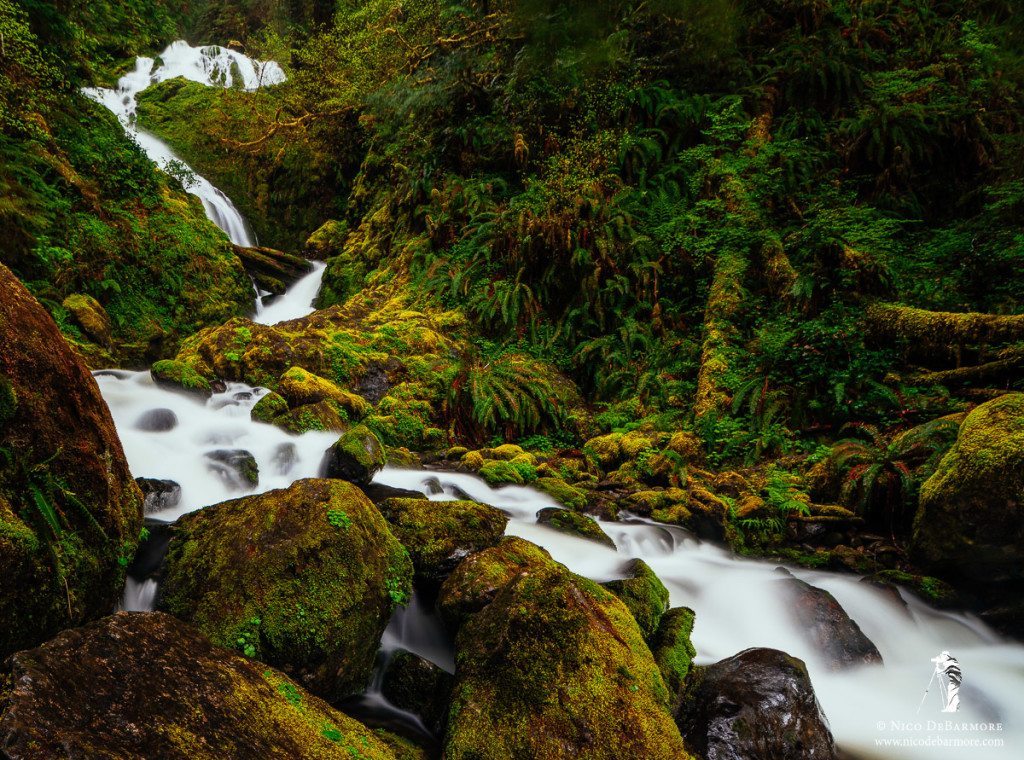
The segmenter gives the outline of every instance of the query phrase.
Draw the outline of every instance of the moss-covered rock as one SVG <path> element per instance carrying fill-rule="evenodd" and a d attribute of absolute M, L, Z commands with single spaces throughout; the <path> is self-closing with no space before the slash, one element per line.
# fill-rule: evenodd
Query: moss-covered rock
<path fill-rule="evenodd" d="M 593 519 L 584 515 L 564 509 L 554 508 L 544 508 L 537 513 L 538 523 L 547 525 L 561 532 L 596 542 L 615 549 L 615 543 Z"/>
<path fill-rule="evenodd" d="M 66 309 L 85 335 L 100 346 L 109 347 L 112 341 L 111 320 L 103 306 L 92 296 L 81 294 L 73 294 L 66 297 L 62 303 L 63 308 Z"/>
<path fill-rule="evenodd" d="M 955 444 L 944 456 L 935 472 L 922 486 L 911 546 L 912 557 L 927 571 L 946 577 L 955 583 L 967 581 L 988 586 L 999 583 L 1024 581 L 1024 394 L 1015 393 L 1005 395 L 981 405 L 972 411 L 962 424 Z"/>
<path fill-rule="evenodd" d="M 277 386 L 277 391 L 288 403 L 289 407 L 294 408 L 326 401 L 334 402 L 340 410 L 344 412 L 348 420 L 356 422 L 362 419 L 371 410 L 371 405 L 362 397 L 342 389 L 328 380 L 298 367 L 293 367 L 282 375 Z"/>
<path fill-rule="evenodd" d="M 325 452 L 324 471 L 326 477 L 347 480 L 357 484 L 365 485 L 371 481 L 375 473 L 386 465 L 386 456 L 384 448 L 377 436 L 365 425 L 359 425 L 346 432 Z"/>
<path fill-rule="evenodd" d="M 151 367 L 150 374 L 155 383 L 159 386 L 175 390 L 180 390 L 206 397 L 212 396 L 212 387 L 210 382 L 187 364 L 174 360 L 162 360 L 157 362 Z"/>
<path fill-rule="evenodd" d="M 217 645 L 229 647 L 285 670 L 311 690 L 333 701 L 361 690 L 369 676 L 379 641 L 395 604 L 408 601 L 412 568 L 406 551 L 392 535 L 385 520 L 359 489 L 345 482 L 325 480 L 302 480 L 285 489 L 225 502 L 180 518 L 168 552 L 159 607 L 197 626 Z"/>
<path fill-rule="evenodd" d="M 288 414 L 289 410 L 288 402 L 281 396 L 273 391 L 262 396 L 252 408 L 250 414 L 252 419 L 258 421 L 273 424 L 280 418 Z"/>
<path fill-rule="evenodd" d="M 522 572 L 541 567 L 551 561 L 550 555 L 541 547 L 517 537 L 505 537 L 494 547 L 472 555 L 463 560 L 442 585 L 438 598 L 438 610 L 449 629 L 455 631 L 473 614 L 483 609 L 508 582 Z"/>
<path fill-rule="evenodd" d="M 398 650 L 387 664 L 382 684 L 382 693 L 395 706 L 420 716 L 426 726 L 438 736 L 443 730 L 454 680 L 452 676 L 436 665 L 406 650 Z"/>
<path fill-rule="evenodd" d="M 340 252 L 345 238 L 348 233 L 348 225 L 343 221 L 329 220 L 325 222 L 310 235 L 305 242 L 303 252 L 306 257 L 315 259 L 324 260 Z"/>
<path fill-rule="evenodd" d="M 525 460 L 513 461 L 485 459 L 477 472 L 490 486 L 513 485 L 523 485 L 531 483 L 537 479 L 537 473 L 535 465 Z"/>
<path fill-rule="evenodd" d="M 453 760 L 475 758 L 539 757 L 548 758 L 690 758 L 667 708 L 668 694 L 660 673 L 631 614 L 614 595 L 548 559 L 543 565 L 513 578 L 484 609 L 466 621 L 457 638 L 457 677 L 445 740 L 445 756 Z"/>
<path fill-rule="evenodd" d="M 171 757 L 210 760 L 235 757 L 294 758 L 298 760 L 350 759 L 391 760 L 397 756 L 369 729 L 310 694 L 285 675 L 262 664 L 215 646 L 193 629 L 163 613 L 119 613 L 86 626 L 66 631 L 38 648 L 17 653 L 6 664 L 0 699 L 0 739 L 9 757 L 30 758 L 78 757 L 127 758 Z"/>
<path fill-rule="evenodd" d="M 34 646 L 60 630 L 109 613 L 120 593 L 125 565 L 134 552 L 142 521 L 142 496 L 129 471 L 117 432 L 93 377 L 65 342 L 53 320 L 5 266 L 0 265 L 0 659 L 17 650 Z"/>
<path fill-rule="evenodd" d="M 632 559 L 626 567 L 627 577 L 602 584 L 610 591 L 620 598 L 633 615 L 646 640 L 651 638 L 657 630 L 663 615 L 669 608 L 669 593 L 667 589 L 650 567 L 642 559 Z"/>
<path fill-rule="evenodd" d="M 575 487 L 567 483 L 563 479 L 556 477 L 539 477 L 532 485 L 542 492 L 547 494 L 568 509 L 578 511 L 584 510 L 588 503 L 588 495 L 586 491 Z"/>
<path fill-rule="evenodd" d="M 685 607 L 671 608 L 663 614 L 655 635 L 650 639 L 650 648 L 673 700 L 680 698 L 696 654 L 695 649 L 690 639 L 695 621 L 694 611 Z"/>
<path fill-rule="evenodd" d="M 435 590 L 465 557 L 496 545 L 503 535 L 508 519 L 502 511 L 489 505 L 471 501 L 431 501 L 426 499 L 392 498 L 379 503 L 379 509 L 389 523 L 394 534 L 408 550 L 414 566 L 417 582 Z"/>

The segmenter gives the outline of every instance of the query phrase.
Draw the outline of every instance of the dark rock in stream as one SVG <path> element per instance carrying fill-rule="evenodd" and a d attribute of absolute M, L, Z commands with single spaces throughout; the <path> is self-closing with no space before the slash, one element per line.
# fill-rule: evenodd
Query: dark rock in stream
<path fill-rule="evenodd" d="M 238 449 L 234 450 L 219 450 L 208 452 L 204 455 L 209 461 L 207 466 L 224 480 L 228 487 L 237 490 L 250 490 L 259 483 L 259 468 L 254 456 L 246 450 Z"/>
<path fill-rule="evenodd" d="M 386 458 L 383 446 L 375 434 L 364 425 L 357 425 L 345 433 L 326 451 L 321 468 L 324 477 L 344 480 L 363 485 L 370 483 L 374 475 L 385 466 Z"/>
<path fill-rule="evenodd" d="M 144 500 L 144 513 L 147 515 L 178 506 L 181 500 L 181 486 L 174 480 L 145 478 L 136 478 L 136 482 L 143 494 Z"/>
<path fill-rule="evenodd" d="M 0 724 L 0 741 L 5 757 L 14 759 L 81 758 L 287 758 L 294 760 L 359 757 L 368 760 L 393 760 L 395 755 L 376 733 L 307 692 L 283 674 L 253 660 L 213 645 L 196 630 L 163 613 L 119 613 L 83 627 L 67 630 L 36 649 L 18 652 L 5 662 L 0 698 L 4 706 Z"/>
<path fill-rule="evenodd" d="M 805 664 L 800 660 L 775 649 L 753 648 L 711 665 L 695 669 L 691 677 L 678 719 L 688 746 L 705 760 L 832 760 L 837 757 L 834 741 L 826 719 L 817 701 Z"/>
<path fill-rule="evenodd" d="M 384 674 L 382 689 L 383 695 L 395 706 L 420 716 L 427 728 L 436 735 L 442 735 L 455 678 L 433 663 L 406 650 L 398 650 L 390 660 Z"/>
<path fill-rule="evenodd" d="M 409 489 L 398 488 L 375 482 L 371 482 L 360 487 L 367 497 L 375 504 L 379 504 L 384 501 L 391 498 L 406 498 L 421 499 L 425 497 L 422 492 Z"/>
<path fill-rule="evenodd" d="M 547 507 L 537 512 L 537 522 L 548 526 L 560 532 L 575 536 L 602 544 L 614 550 L 616 548 L 614 542 L 593 518 L 569 510 L 557 507 Z"/>
<path fill-rule="evenodd" d="M 781 574 L 780 583 L 786 584 L 786 592 L 791 604 L 797 627 L 833 671 L 866 664 L 882 664 L 882 658 L 878 650 L 830 593 L 796 578 L 787 570 L 781 567 L 776 570 Z"/>
<path fill-rule="evenodd" d="M 172 410 L 164 408 L 160 408 L 150 410 L 142 414 L 137 420 L 135 424 L 136 429 L 149 432 L 166 432 L 174 429 L 178 424 L 178 417 Z"/>

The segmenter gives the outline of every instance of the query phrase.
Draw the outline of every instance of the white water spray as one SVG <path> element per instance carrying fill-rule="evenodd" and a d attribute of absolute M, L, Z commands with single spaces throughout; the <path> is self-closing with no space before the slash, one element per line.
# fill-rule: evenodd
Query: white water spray
<path fill-rule="evenodd" d="M 194 47 L 183 41 L 177 41 L 168 46 L 157 58 L 137 57 L 135 69 L 121 78 L 116 88 L 84 88 L 83 93 L 106 107 L 116 115 L 128 134 L 136 141 L 148 157 L 164 170 L 184 177 L 185 190 L 200 198 L 208 217 L 237 245 L 256 246 L 256 240 L 245 219 L 227 196 L 206 179 L 192 170 L 160 139 L 137 128 L 136 121 L 137 96 L 153 84 L 179 77 L 213 87 L 239 87 L 248 91 L 281 83 L 286 76 L 278 63 L 255 61 L 240 53 L 218 46 Z"/>
<path fill-rule="evenodd" d="M 292 284 L 284 295 L 258 309 L 254 321 L 260 324 L 272 325 L 306 316 L 314 311 L 314 302 L 319 293 L 327 264 L 314 260 L 312 270 Z M 262 301 L 258 297 L 257 304 Z"/>

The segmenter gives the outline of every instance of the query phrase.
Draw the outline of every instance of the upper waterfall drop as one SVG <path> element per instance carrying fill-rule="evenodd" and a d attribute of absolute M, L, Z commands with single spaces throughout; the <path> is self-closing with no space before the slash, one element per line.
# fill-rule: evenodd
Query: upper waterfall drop
<path fill-rule="evenodd" d="M 184 184 L 187 191 L 200 198 L 209 219 L 225 232 L 234 244 L 249 247 L 256 245 L 257 241 L 245 219 L 228 197 L 210 182 L 190 168 L 160 139 L 139 129 L 136 122 L 137 96 L 151 85 L 179 76 L 211 87 L 237 87 L 249 91 L 283 82 L 287 78 L 281 66 L 274 61 L 260 62 L 235 51 L 219 46 L 193 47 L 183 40 L 170 44 L 157 58 L 138 57 L 134 69 L 119 80 L 116 88 L 83 88 L 83 94 L 102 104 L 116 115 L 124 128 L 151 160 L 166 171 L 172 165 L 186 168 Z"/>

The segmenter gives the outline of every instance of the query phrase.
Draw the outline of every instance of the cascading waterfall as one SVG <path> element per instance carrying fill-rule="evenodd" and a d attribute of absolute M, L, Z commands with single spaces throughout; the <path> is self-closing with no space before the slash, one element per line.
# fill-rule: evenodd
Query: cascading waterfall
<path fill-rule="evenodd" d="M 386 468 L 375 480 L 389 486 L 419 490 L 435 501 L 467 496 L 498 507 L 511 515 L 507 531 L 540 545 L 574 571 L 601 582 L 622 576 L 626 561 L 639 556 L 656 571 L 670 591 L 672 604 L 691 606 L 697 613 L 693 639 L 701 663 L 713 662 L 751 646 L 776 647 L 804 660 L 838 743 L 857 757 L 933 758 L 937 751 L 926 743 L 935 733 L 928 721 L 946 721 L 937 704 L 915 713 L 933 666 L 929 659 L 945 649 L 954 653 L 963 668 L 964 682 L 956 723 L 999 722 L 1002 730 L 949 732 L 950 739 L 1002 739 L 1005 749 L 974 747 L 976 757 L 1011 757 L 1011 748 L 1024 742 L 1024 645 L 1004 640 L 971 615 L 936 610 L 910 594 L 903 594 L 904 605 L 852 575 L 790 568 L 797 577 L 831 592 L 879 649 L 886 664 L 833 672 L 799 632 L 773 563 L 736 557 L 722 547 L 700 541 L 683 529 L 638 519 L 600 523 L 618 547 L 614 550 L 558 532 L 535 521 L 536 511 L 556 504 L 547 496 L 524 486 L 492 489 L 477 477 L 459 473 Z M 179 505 L 151 516 L 169 521 L 186 512 L 233 497 L 285 486 L 297 479 L 316 475 L 323 453 L 336 436 L 318 431 L 295 436 L 249 418 L 251 407 L 265 390 L 234 383 L 205 402 L 156 387 L 147 373 L 99 372 L 97 379 L 124 444 L 130 467 L 136 476 L 171 479 L 182 485 Z M 396 615 L 382 640 L 382 660 L 397 648 L 410 649 L 450 671 L 453 664 L 451 647 L 416 605 Z M 240 485 L 220 473 L 208 454 L 225 449 L 250 452 L 261 471 L 258 486 Z M 416 720 L 386 704 L 377 682 L 360 701 L 364 709 L 379 710 L 385 719 L 413 725 Z M 171 409 L 178 422 L 171 430 L 156 432 L 139 429 L 140 416 L 154 409 Z M 155 586 L 136 578 L 126 591 L 124 608 L 151 608 Z M 879 746 L 875 740 L 919 741 L 919 746 Z M 441 494 L 428 482 L 436 478 L 441 482 Z M 911 727 L 895 730 L 893 722 Z"/>
<path fill-rule="evenodd" d="M 84 88 L 83 93 L 106 107 L 116 115 L 128 134 L 136 141 L 147 156 L 163 169 L 184 177 L 185 190 L 200 198 L 208 217 L 237 245 L 256 246 L 256 240 L 247 222 L 229 198 L 211 183 L 189 167 L 160 139 L 139 129 L 136 123 L 137 96 L 153 84 L 178 77 L 182 77 L 212 87 L 240 87 L 248 91 L 284 82 L 285 74 L 276 62 L 259 62 L 233 50 L 217 46 L 193 47 L 184 41 L 177 41 L 168 46 L 157 58 L 138 57 L 133 71 L 120 78 L 116 88 Z"/>
<path fill-rule="evenodd" d="M 315 260 L 311 271 L 293 283 L 285 295 L 275 300 L 258 311 L 253 321 L 261 324 L 270 325 L 306 316 L 314 311 L 314 303 L 319 293 L 327 264 Z"/>

